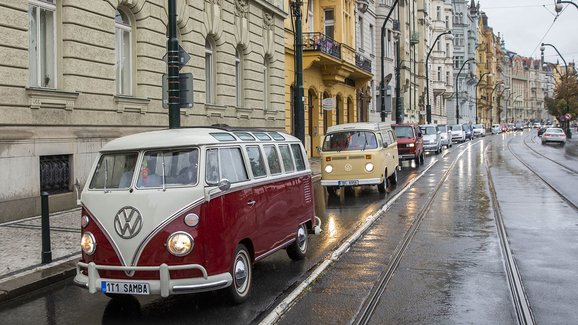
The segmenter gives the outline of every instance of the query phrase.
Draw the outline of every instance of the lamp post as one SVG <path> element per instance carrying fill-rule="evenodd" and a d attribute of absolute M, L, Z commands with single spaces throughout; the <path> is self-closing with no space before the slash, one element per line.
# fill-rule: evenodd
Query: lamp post
<path fill-rule="evenodd" d="M 563 4 L 571 4 L 575 6 L 578 10 L 578 4 L 575 3 L 570 1 L 565 1 L 557 0 L 557 3 L 555 5 L 555 10 L 557 13 L 561 12 L 563 8 Z"/>
<path fill-rule="evenodd" d="M 506 98 L 505 113 L 505 119 L 506 121 L 504 122 L 508 123 L 508 107 L 510 100 L 514 93 L 515 92 L 510 92 L 510 93 L 507 99 Z"/>
<path fill-rule="evenodd" d="M 381 30 L 381 65 L 380 63 L 381 69 L 380 68 L 381 78 L 381 82 L 380 93 L 381 103 L 380 107 L 381 115 L 381 121 L 385 123 L 385 81 L 384 68 L 385 56 L 384 41 L 385 37 L 386 25 L 395 7 L 399 0 L 395 0 L 388 14 L 383 23 Z"/>
<path fill-rule="evenodd" d="M 429 57 L 435 45 L 442 35 L 451 34 L 451 30 L 447 31 L 443 32 L 438 35 L 432 45 L 427 54 L 425 63 L 426 73 L 426 91 L 427 99 L 426 112 L 426 116 L 427 124 L 431 124 L 431 113 L 432 115 L 430 102 L 429 87 L 429 67 L 428 63 Z"/>
<path fill-rule="evenodd" d="M 478 81 L 475 86 L 476 104 L 476 124 L 478 124 L 478 87 L 480 83 L 483 79 L 483 77 L 487 75 L 492 76 L 492 73 L 490 72 L 486 72 L 481 75 L 479 80 Z"/>
<path fill-rule="evenodd" d="M 168 84 L 169 128 L 172 129 L 180 128 L 180 101 L 179 70 L 179 46 L 176 29 L 177 22 L 176 5 L 176 0 L 170 0 L 168 3 L 168 26 L 167 55 L 167 66 Z"/>
<path fill-rule="evenodd" d="M 295 20 L 295 54 L 294 52 L 295 60 L 294 64 L 295 72 L 295 83 L 294 102 L 295 136 L 305 145 L 305 122 L 304 101 L 303 78 L 303 48 L 302 25 L 302 16 L 301 7 L 303 3 L 302 0 L 295 0 L 290 4 Z"/>
<path fill-rule="evenodd" d="M 565 59 L 562 56 L 555 46 L 551 44 L 546 43 L 542 43 L 540 49 L 543 52 L 545 50 L 545 46 L 549 46 L 555 49 L 555 50 L 562 60 L 564 62 L 566 70 L 566 75 L 568 75 L 568 66 Z"/>
<path fill-rule="evenodd" d="M 474 58 L 470 58 L 463 62 L 463 63 L 457 75 L 456 76 L 455 88 L 456 99 L 455 97 L 456 103 L 456 124 L 460 124 L 459 121 L 459 88 L 458 79 L 466 63 L 467 63 L 470 61 L 474 61 Z"/>
<path fill-rule="evenodd" d="M 492 117 L 493 109 L 493 94 L 496 89 L 499 85 L 503 84 L 503 80 L 502 82 L 501 80 L 497 82 L 493 88 L 491 93 L 490 100 L 491 104 L 490 105 L 490 125 L 494 124 L 493 123 L 493 115 Z"/>
<path fill-rule="evenodd" d="M 501 114 L 499 114 L 500 112 L 500 101 L 501 97 L 505 91 L 510 89 L 510 87 L 504 87 L 504 89 L 499 93 L 498 98 L 498 112 L 497 116 L 498 120 L 498 123 L 501 123 Z"/>

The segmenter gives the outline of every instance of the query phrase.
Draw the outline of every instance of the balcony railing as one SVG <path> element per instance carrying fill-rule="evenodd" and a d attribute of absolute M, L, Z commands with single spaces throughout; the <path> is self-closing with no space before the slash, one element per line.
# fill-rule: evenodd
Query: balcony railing
<path fill-rule="evenodd" d="M 310 33 L 303 33 L 303 51 L 320 51 L 330 55 L 339 59 L 341 59 L 341 44 L 329 37 L 324 34 L 316 32 Z"/>
<path fill-rule="evenodd" d="M 356 54 L 355 56 L 356 66 L 366 71 L 371 73 L 372 67 L 371 62 L 372 61 L 368 59 L 359 54 Z"/>

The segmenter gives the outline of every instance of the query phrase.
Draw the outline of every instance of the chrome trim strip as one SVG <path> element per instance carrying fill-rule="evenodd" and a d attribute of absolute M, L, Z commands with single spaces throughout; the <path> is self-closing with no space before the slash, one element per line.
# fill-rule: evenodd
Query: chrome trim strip
<path fill-rule="evenodd" d="M 220 288 L 225 287 L 229 284 L 227 280 L 222 280 L 216 282 L 203 284 L 193 285 L 176 285 L 172 287 L 175 293 L 180 291 L 181 292 L 196 291 L 210 289 L 216 289 Z"/>
<path fill-rule="evenodd" d="M 357 185 L 353 185 L 353 186 L 362 185 L 372 185 L 381 184 L 382 180 L 379 178 L 372 178 L 368 179 L 359 179 Z M 342 185 L 338 185 L 339 180 L 321 180 L 321 185 L 324 186 L 340 186 Z"/>
<path fill-rule="evenodd" d="M 293 243 L 296 239 L 297 238 L 292 238 L 292 239 L 278 246 L 263 254 L 258 257 L 255 257 L 255 262 L 256 262 L 274 253 L 279 250 L 288 246 Z"/>

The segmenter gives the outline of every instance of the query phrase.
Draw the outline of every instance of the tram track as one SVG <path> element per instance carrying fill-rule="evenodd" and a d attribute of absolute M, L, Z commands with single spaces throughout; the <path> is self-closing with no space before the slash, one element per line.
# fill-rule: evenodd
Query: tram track
<path fill-rule="evenodd" d="M 554 160 L 535 149 L 530 146 L 526 140 L 532 135 L 525 136 L 523 142 L 526 147 L 538 155 L 560 166 L 571 173 L 575 175 L 578 175 L 578 171 L 566 165 L 561 163 L 558 161 Z"/>
<path fill-rule="evenodd" d="M 480 142 L 470 143 L 470 145 L 459 153 L 459 154 L 442 176 L 436 186 L 432 194 L 423 207 L 416 216 L 415 220 L 402 239 L 394 251 L 388 266 L 380 276 L 376 284 L 373 288 L 368 297 L 362 305 L 359 312 L 351 323 L 357 325 L 361 325 L 368 324 L 371 320 L 375 310 L 389 283 L 392 278 L 411 242 L 416 235 L 423 220 L 430 210 L 440 190 L 454 168 L 456 164 L 464 153 L 474 145 Z"/>
<path fill-rule="evenodd" d="M 507 146 L 510 153 L 523 165 L 530 171 L 540 179 L 550 188 L 556 193 L 568 204 L 575 210 L 578 211 L 578 207 L 576 203 L 575 203 L 560 190 L 544 177 L 539 173 L 528 163 L 521 158 L 512 148 L 511 144 L 514 139 L 514 137 L 508 141 Z M 558 165 L 562 166 L 568 173 L 575 177 L 578 176 L 577 172 L 573 170 L 558 163 Z M 548 160 L 555 162 L 551 159 Z"/>

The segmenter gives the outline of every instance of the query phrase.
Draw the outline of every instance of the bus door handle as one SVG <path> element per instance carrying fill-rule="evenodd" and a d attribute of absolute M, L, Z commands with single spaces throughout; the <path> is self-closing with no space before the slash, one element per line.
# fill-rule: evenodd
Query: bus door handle
<path fill-rule="evenodd" d="M 247 205 L 252 206 L 254 206 L 256 202 L 255 200 L 249 200 L 247 203 Z"/>

